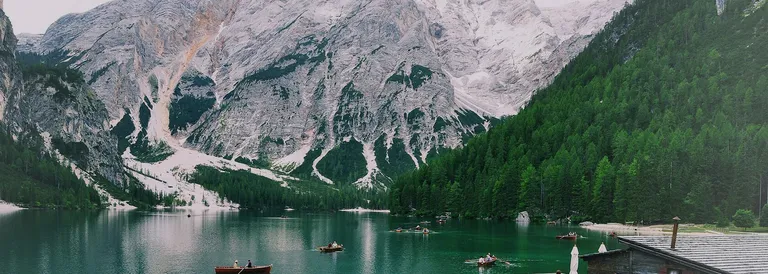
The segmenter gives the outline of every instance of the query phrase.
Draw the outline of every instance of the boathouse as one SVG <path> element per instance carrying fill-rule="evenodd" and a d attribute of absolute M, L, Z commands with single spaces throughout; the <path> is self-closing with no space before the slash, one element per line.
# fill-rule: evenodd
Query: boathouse
<path fill-rule="evenodd" d="M 592 274 L 637 273 L 684 274 L 700 274 L 732 273 L 736 274 L 757 273 L 768 273 L 768 236 L 756 235 L 719 235 L 715 236 L 682 236 L 674 238 L 667 236 L 642 236 L 618 237 L 619 242 L 625 244 L 627 248 L 603 253 L 591 254 L 580 256 L 588 264 L 588 273 Z"/>

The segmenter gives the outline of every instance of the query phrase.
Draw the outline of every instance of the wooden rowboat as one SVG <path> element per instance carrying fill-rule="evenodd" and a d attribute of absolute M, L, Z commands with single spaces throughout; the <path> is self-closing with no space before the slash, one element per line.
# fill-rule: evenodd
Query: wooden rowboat
<path fill-rule="evenodd" d="M 488 267 L 492 266 L 496 264 L 497 258 L 493 257 L 491 260 L 491 261 L 482 262 L 478 261 L 477 263 L 478 267 Z"/>
<path fill-rule="evenodd" d="M 256 266 L 251 268 L 239 267 L 215 267 L 215 274 L 229 274 L 260 273 L 270 273 L 272 268 L 272 264 L 267 266 Z"/>
<path fill-rule="evenodd" d="M 321 252 L 328 253 L 340 251 L 343 251 L 343 245 L 340 245 L 336 247 L 331 247 L 323 246 L 319 247 L 319 249 Z"/>

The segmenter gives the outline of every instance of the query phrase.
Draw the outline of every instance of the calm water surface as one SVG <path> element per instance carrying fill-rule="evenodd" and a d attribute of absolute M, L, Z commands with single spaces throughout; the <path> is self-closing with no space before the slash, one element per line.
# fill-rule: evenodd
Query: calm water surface
<path fill-rule="evenodd" d="M 273 273 L 552 273 L 559 269 L 567 272 L 573 242 L 556 240 L 556 235 L 574 231 L 585 236 L 577 242 L 582 254 L 595 252 L 604 240 L 609 250 L 621 247 L 616 241 L 602 233 L 586 231 L 574 226 L 521 225 L 511 222 L 450 219 L 445 225 L 432 224 L 433 234 L 390 232 L 399 226 L 416 226 L 418 219 L 391 216 L 379 213 L 355 213 L 313 214 L 292 212 L 284 219 L 248 211 L 191 213 L 190 219 L 185 211 L 160 212 L 116 211 L 88 212 L 24 210 L 0 216 L 0 273 L 27 273 L 31 266 L 45 273 L 212 273 L 215 265 L 231 265 L 236 258 L 243 264 L 250 258 L 256 264 L 274 264 Z M 490 251 L 501 259 L 512 261 L 513 265 L 481 269 L 464 261 L 476 258 Z M 335 240 L 348 248 L 340 253 L 322 254 L 315 248 Z M 580 273 L 587 273 L 582 260 Z"/>

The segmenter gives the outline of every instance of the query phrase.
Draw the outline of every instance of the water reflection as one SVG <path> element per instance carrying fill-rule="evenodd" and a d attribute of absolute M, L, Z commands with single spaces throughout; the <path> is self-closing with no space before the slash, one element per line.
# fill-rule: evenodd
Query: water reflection
<path fill-rule="evenodd" d="M 584 254 L 596 250 L 604 240 L 609 249 L 616 249 L 619 243 L 603 234 L 584 231 L 577 227 L 559 226 L 523 225 L 512 222 L 450 220 L 446 225 L 430 225 L 434 234 L 389 232 L 390 228 L 419 221 L 372 213 L 366 214 L 335 213 L 327 214 L 305 214 L 291 211 L 288 219 L 277 218 L 282 212 L 273 215 L 248 212 L 214 212 L 196 213 L 188 218 L 186 212 L 175 211 L 154 213 L 115 211 L 90 212 L 26 211 L 0 215 L 0 264 L 7 273 L 25 273 L 31 265 L 44 273 L 210 273 L 215 265 L 230 265 L 236 259 L 243 263 L 250 259 L 256 264 L 275 264 L 274 273 L 476 273 L 512 273 L 551 272 L 568 267 L 573 242 L 555 240 L 554 235 L 575 231 L 587 237 L 578 241 L 579 248 Z M 511 260 L 513 264 L 480 271 L 474 263 L 464 263 L 468 259 L 475 259 L 489 252 L 504 260 Z M 346 251 L 323 255 L 315 248 L 333 241 L 344 244 Z"/>

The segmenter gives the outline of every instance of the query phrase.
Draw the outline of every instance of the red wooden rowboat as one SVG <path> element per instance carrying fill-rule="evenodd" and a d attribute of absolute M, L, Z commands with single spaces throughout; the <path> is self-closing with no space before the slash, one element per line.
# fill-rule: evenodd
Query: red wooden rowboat
<path fill-rule="evenodd" d="M 496 264 L 497 259 L 496 257 L 492 257 L 490 261 L 480 262 L 479 260 L 477 263 L 478 267 L 488 267 L 492 266 Z"/>
<path fill-rule="evenodd" d="M 234 274 L 257 273 L 270 273 L 272 268 L 272 264 L 267 266 L 256 266 L 251 268 L 239 267 L 215 267 L 215 274 Z"/>

